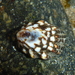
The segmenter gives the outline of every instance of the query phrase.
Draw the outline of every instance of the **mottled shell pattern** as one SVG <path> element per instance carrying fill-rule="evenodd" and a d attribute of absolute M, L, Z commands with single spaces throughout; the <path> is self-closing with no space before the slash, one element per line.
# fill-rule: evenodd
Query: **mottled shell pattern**
<path fill-rule="evenodd" d="M 36 58 L 47 59 L 51 56 L 52 52 L 54 54 L 60 54 L 62 50 L 61 49 L 63 45 L 63 40 L 64 42 L 63 36 L 64 34 L 59 31 L 61 30 L 57 28 L 57 27 L 50 24 L 43 20 L 41 20 L 35 23 L 35 24 L 31 22 L 30 22 L 25 26 L 23 26 L 19 32 L 18 32 L 16 36 L 17 36 L 18 43 L 18 47 L 22 47 L 22 51 L 26 54 L 30 55 L 31 58 Z"/>

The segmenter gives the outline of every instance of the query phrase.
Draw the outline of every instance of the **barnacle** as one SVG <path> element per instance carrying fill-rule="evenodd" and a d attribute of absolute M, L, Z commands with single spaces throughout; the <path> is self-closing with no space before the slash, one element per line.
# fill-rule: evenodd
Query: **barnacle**
<path fill-rule="evenodd" d="M 55 54 L 60 54 L 62 50 L 61 50 L 64 39 L 64 37 L 63 39 L 64 33 L 61 33 L 60 30 L 61 29 L 59 29 L 55 26 L 50 24 L 43 20 L 41 20 L 35 23 L 30 22 L 25 26 L 22 27 L 20 31 L 16 34 L 18 42 L 18 47 L 22 47 L 22 51 L 26 54 L 28 54 L 32 57 L 30 58 L 37 58 L 46 59 L 50 57 L 50 54 L 51 52 Z"/>

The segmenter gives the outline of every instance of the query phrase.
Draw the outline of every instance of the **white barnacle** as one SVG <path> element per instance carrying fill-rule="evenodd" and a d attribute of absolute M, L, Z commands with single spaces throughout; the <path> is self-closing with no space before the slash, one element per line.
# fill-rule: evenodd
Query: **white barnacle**
<path fill-rule="evenodd" d="M 44 51 L 41 55 L 42 60 L 43 59 L 47 59 L 47 55 Z"/>
<path fill-rule="evenodd" d="M 32 25 L 32 22 L 30 22 L 26 25 Z"/>
<path fill-rule="evenodd" d="M 41 20 L 36 23 L 39 23 L 40 25 L 44 25 L 44 22 L 45 21 Z"/>
<path fill-rule="evenodd" d="M 50 37 L 50 41 L 55 42 L 55 38 L 56 37 L 52 36 Z"/>
<path fill-rule="evenodd" d="M 47 32 L 47 37 L 50 37 L 50 32 Z"/>
<path fill-rule="evenodd" d="M 25 50 L 24 47 L 22 51 L 26 54 L 27 54 L 26 48 Z"/>
<path fill-rule="evenodd" d="M 57 29 L 54 25 L 52 28 L 52 30 L 56 30 Z"/>
<path fill-rule="evenodd" d="M 41 32 L 44 34 L 47 32 L 44 30 Z"/>
<path fill-rule="evenodd" d="M 46 48 L 48 46 L 45 44 L 44 43 L 43 48 Z"/>
<path fill-rule="evenodd" d="M 55 45 L 51 42 L 49 42 L 49 46 L 53 47 Z"/>
<path fill-rule="evenodd" d="M 46 20 L 45 23 L 46 24 L 48 25 L 48 22 Z"/>
<path fill-rule="evenodd" d="M 47 42 L 43 37 L 42 39 L 42 43 L 43 45 L 47 43 Z"/>
<path fill-rule="evenodd" d="M 39 53 L 41 49 L 40 47 L 36 47 L 35 50 L 35 51 Z"/>
<path fill-rule="evenodd" d="M 33 27 L 36 27 L 34 28 L 38 27 L 38 24 L 34 24 Z"/>
<path fill-rule="evenodd" d="M 31 31 L 32 30 L 33 30 L 32 26 L 28 26 L 27 28 L 26 26 L 26 29 Z"/>
<path fill-rule="evenodd" d="M 30 56 L 33 58 L 35 57 L 33 50 L 29 49 Z"/>
<path fill-rule="evenodd" d="M 48 46 L 48 50 L 51 51 L 54 49 L 52 48 L 54 47 Z"/>
<path fill-rule="evenodd" d="M 52 29 L 49 27 L 44 30 L 49 31 Z"/>
<path fill-rule="evenodd" d="M 55 35 L 56 33 L 56 31 L 51 31 L 52 35 Z"/>

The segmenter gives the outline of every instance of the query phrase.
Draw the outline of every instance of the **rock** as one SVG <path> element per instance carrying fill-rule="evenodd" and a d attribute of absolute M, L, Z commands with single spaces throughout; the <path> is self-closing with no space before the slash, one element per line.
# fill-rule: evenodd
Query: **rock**
<path fill-rule="evenodd" d="M 75 56 L 74 52 L 75 54 L 75 41 L 71 26 L 70 25 L 70 24 L 63 8 L 59 0 L 31 0 L 33 1 L 27 0 L 15 0 L 11 1 L 7 0 L 5 3 L 4 1 L 1 3 L 4 3 L 4 6 L 7 6 L 5 10 L 6 10 L 5 12 L 9 15 L 10 19 L 12 19 L 10 24 L 6 24 L 1 18 L 0 29 L 2 30 L 6 29 L 6 32 L 0 32 L 1 33 L 0 36 L 0 43 L 1 41 L 0 45 L 1 49 L 0 50 L 0 74 L 5 74 L 3 73 L 13 75 L 13 74 L 18 75 L 67 75 L 65 74 L 72 75 L 72 74 L 74 75 L 74 70 L 75 66 L 74 64 Z M 40 20 L 42 19 L 48 22 L 49 23 L 53 24 L 59 28 L 66 34 L 66 40 L 64 45 L 66 45 L 62 48 L 62 52 L 61 54 L 51 58 L 47 60 L 36 59 L 28 58 L 28 56 L 26 56 L 18 50 L 14 50 L 13 44 L 17 44 L 16 43 L 12 43 L 11 39 L 9 38 L 12 38 L 12 33 L 14 33 L 15 34 L 18 29 L 19 26 L 20 28 L 23 24 L 22 20 L 23 21 L 25 20 L 29 22 L 31 21 L 35 21 Z M 13 40 L 15 39 L 13 36 Z M 22 63 L 21 65 L 18 63 Z M 9 2 L 9 6 L 8 4 Z M 15 10 L 12 10 L 13 9 Z"/>

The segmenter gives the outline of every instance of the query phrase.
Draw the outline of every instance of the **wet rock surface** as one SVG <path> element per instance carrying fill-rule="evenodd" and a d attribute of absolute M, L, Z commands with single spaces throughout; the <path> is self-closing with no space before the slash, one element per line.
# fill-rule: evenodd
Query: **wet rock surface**
<path fill-rule="evenodd" d="M 69 22 L 65 12 L 59 0 L 27 0 L 5 0 L 7 1 L 2 0 L 0 7 L 0 75 L 14 75 L 12 74 L 19 75 L 74 75 L 75 73 L 75 53 L 75 41 L 74 36 L 72 30 L 72 29 Z M 23 22 L 24 20 L 29 22 L 32 21 L 41 20 L 41 19 L 45 20 L 50 23 L 53 24 L 59 28 L 66 34 L 66 38 L 65 45 L 61 54 L 51 58 L 47 60 L 35 59 L 30 58 L 28 57 L 18 50 L 14 48 L 15 43 L 16 45 L 16 40 L 14 43 L 13 40 L 15 40 L 15 35 L 16 33 L 24 23 Z"/>
<path fill-rule="evenodd" d="M 62 5 L 63 5 L 65 11 L 71 24 L 74 35 L 75 37 L 75 1 L 73 0 L 60 0 Z"/>

